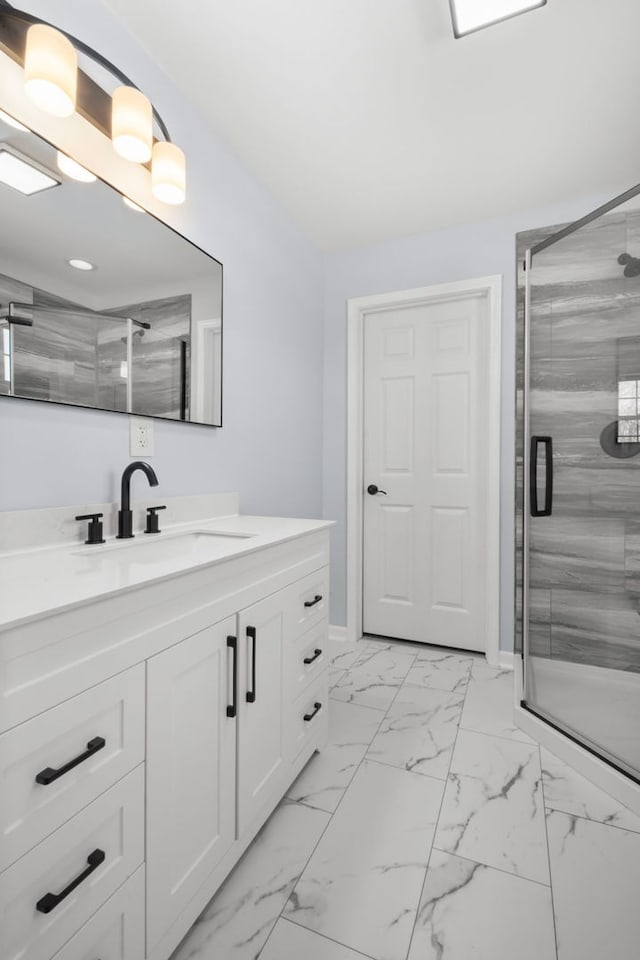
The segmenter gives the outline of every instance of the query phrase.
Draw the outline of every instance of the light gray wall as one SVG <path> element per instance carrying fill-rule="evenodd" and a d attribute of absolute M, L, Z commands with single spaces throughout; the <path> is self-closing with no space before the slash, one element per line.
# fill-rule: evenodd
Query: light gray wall
<path fill-rule="evenodd" d="M 155 465 L 161 484 L 157 496 L 239 490 L 243 512 L 319 516 L 321 511 L 322 360 L 323 346 L 322 324 L 323 280 L 321 257 L 262 186 L 250 177 L 223 143 L 99 0 L 31 0 L 20 5 L 80 37 L 120 66 L 156 103 L 175 139 L 185 149 L 188 163 L 188 199 L 183 208 L 171 212 L 172 223 L 184 234 L 224 263 L 224 425 L 222 429 L 155 421 Z M 128 458 L 128 417 L 26 401 L 0 399 L 0 510 L 116 500 L 117 481 Z M 224 91 L 212 91 L 211 96 L 225 96 Z"/>
<path fill-rule="evenodd" d="M 513 649 L 514 543 L 513 518 L 514 503 L 515 371 L 515 234 L 522 230 L 574 220 L 609 199 L 618 188 L 614 184 L 612 192 L 486 222 L 451 228 L 336 254 L 327 259 L 325 299 L 324 454 L 323 508 L 325 517 L 336 520 L 332 545 L 332 596 L 331 623 L 338 625 L 346 624 L 346 433 L 347 341 L 346 301 L 350 298 L 490 275 L 503 275 L 501 449 L 501 649 Z"/>

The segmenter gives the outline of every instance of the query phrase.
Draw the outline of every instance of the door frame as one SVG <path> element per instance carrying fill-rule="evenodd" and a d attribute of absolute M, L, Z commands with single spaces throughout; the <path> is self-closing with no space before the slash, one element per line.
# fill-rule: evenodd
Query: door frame
<path fill-rule="evenodd" d="M 496 666 L 499 660 L 500 558 L 500 492 L 501 488 L 500 457 L 501 421 L 501 323 L 502 275 L 495 275 L 406 290 L 349 299 L 347 303 L 347 563 L 346 591 L 347 613 L 346 639 L 353 642 L 362 638 L 363 606 L 363 517 L 364 495 L 363 477 L 364 385 L 364 332 L 366 315 L 393 309 L 465 298 L 475 294 L 486 298 L 488 307 L 488 439 L 485 541 L 486 545 L 487 595 L 485 631 L 487 660 Z"/>

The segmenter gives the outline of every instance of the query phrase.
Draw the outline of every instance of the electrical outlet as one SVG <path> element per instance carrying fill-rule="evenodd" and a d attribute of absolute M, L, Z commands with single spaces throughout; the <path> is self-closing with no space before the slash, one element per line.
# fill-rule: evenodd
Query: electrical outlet
<path fill-rule="evenodd" d="M 130 457 L 151 457 L 154 453 L 154 441 L 153 420 L 132 417 L 130 420 Z"/>

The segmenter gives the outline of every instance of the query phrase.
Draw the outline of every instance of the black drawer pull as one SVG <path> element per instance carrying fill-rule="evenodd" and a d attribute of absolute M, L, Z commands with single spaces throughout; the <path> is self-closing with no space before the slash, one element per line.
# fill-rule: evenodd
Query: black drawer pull
<path fill-rule="evenodd" d="M 252 640 L 252 657 L 251 680 L 251 690 L 248 690 L 246 694 L 246 701 L 250 703 L 254 703 L 256 699 L 256 628 L 249 626 L 246 629 L 247 638 Z"/>
<path fill-rule="evenodd" d="M 36 782 L 42 785 L 47 785 L 53 782 L 86 760 L 105 747 L 106 743 L 105 739 L 101 737 L 95 737 L 87 743 L 87 750 L 83 753 L 59 768 L 55 769 L 50 767 L 45 768 L 37 774 L 35 778 Z"/>
<path fill-rule="evenodd" d="M 305 714 L 303 718 L 305 722 L 311 721 L 322 708 L 322 704 L 319 702 L 314 702 L 314 709 L 310 714 Z"/>
<path fill-rule="evenodd" d="M 237 638 L 234 636 L 227 636 L 227 647 L 233 650 L 233 676 L 232 683 L 233 687 L 232 694 L 232 704 L 226 706 L 226 715 L 230 718 L 235 718 L 237 714 Z"/>
<path fill-rule="evenodd" d="M 322 601 L 323 597 L 322 595 L 315 595 L 315 597 L 313 600 L 304 602 L 304 607 L 308 608 L 312 607 Z"/>
<path fill-rule="evenodd" d="M 316 648 L 313 656 L 304 658 L 304 664 L 308 665 L 314 662 L 318 657 L 322 655 L 322 651 L 320 648 Z"/>
<path fill-rule="evenodd" d="M 105 852 L 100 849 L 95 849 L 87 858 L 88 867 L 80 874 L 59 894 L 55 894 L 50 892 L 44 895 L 36 904 L 36 909 L 40 912 L 47 914 L 54 909 L 86 879 L 105 861 Z"/>

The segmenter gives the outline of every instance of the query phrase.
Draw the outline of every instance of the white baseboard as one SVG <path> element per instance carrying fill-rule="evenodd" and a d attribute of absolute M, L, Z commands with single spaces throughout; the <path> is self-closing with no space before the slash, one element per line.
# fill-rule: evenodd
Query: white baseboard
<path fill-rule="evenodd" d="M 498 657 L 498 664 L 501 669 L 513 670 L 514 668 L 516 656 L 513 651 L 509 651 L 499 650 Z"/>
<path fill-rule="evenodd" d="M 329 639 L 331 643 L 338 642 L 342 642 L 347 640 L 347 628 L 344 626 L 333 625 L 329 625 Z"/>

